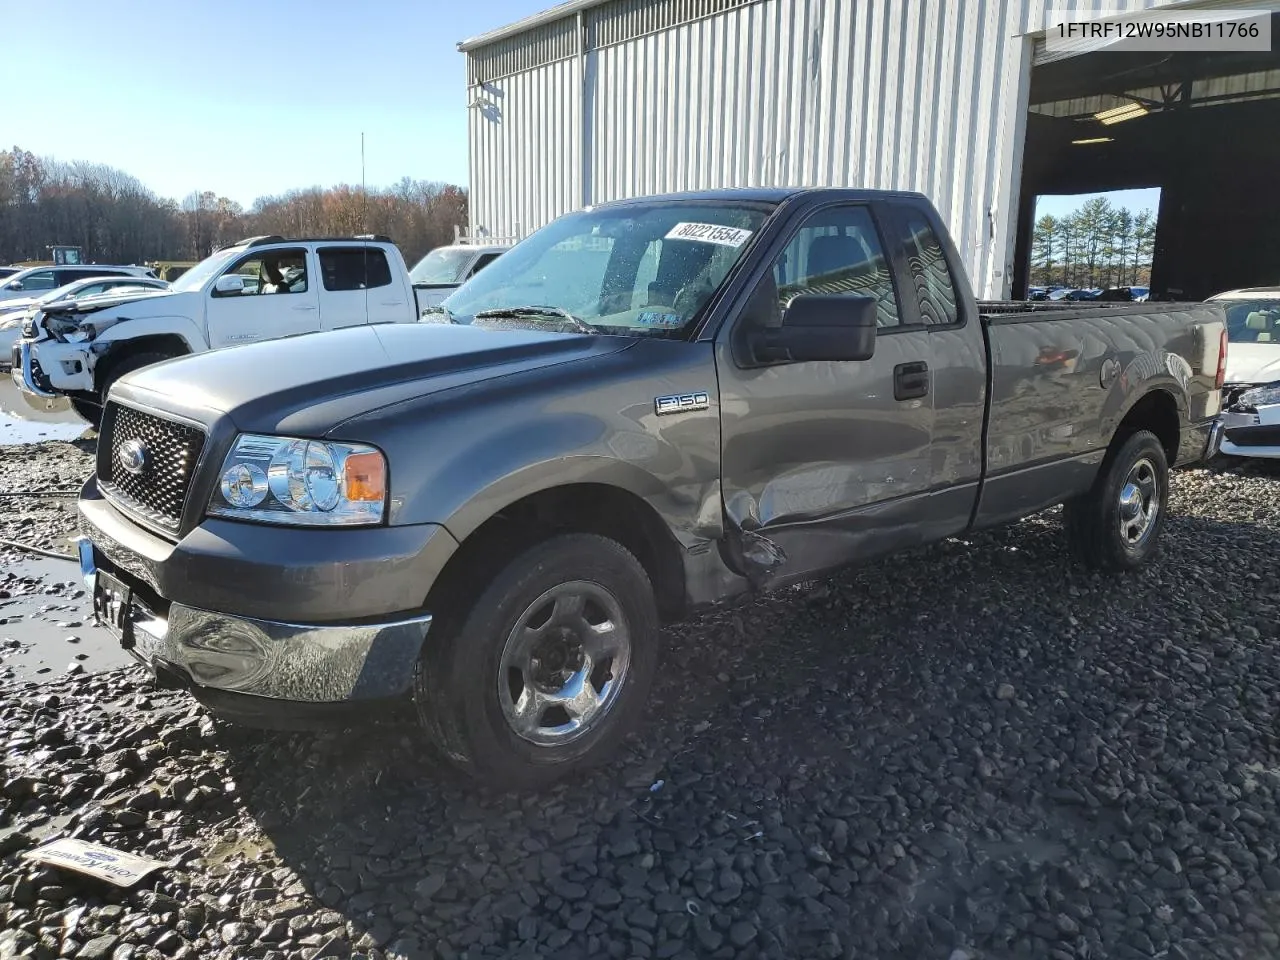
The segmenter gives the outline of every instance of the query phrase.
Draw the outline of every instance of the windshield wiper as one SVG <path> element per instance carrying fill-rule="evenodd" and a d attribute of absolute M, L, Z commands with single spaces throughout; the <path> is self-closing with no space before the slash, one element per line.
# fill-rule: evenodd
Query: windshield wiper
<path fill-rule="evenodd" d="M 577 332 L 590 334 L 601 333 L 601 329 L 586 322 L 559 307 L 544 305 L 530 305 L 486 310 L 475 314 L 474 319 L 495 319 L 512 318 L 536 320 L 543 319 L 558 319 L 569 323 Z"/>

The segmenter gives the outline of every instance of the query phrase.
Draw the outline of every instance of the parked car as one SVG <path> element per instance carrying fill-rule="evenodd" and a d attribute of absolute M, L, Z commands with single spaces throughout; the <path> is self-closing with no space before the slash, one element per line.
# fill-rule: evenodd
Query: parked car
<path fill-rule="evenodd" d="M 828 189 L 759 189 L 681 194 L 600 205 L 556 219 L 457 290 L 430 323 L 354 329 L 162 362 L 116 381 L 106 401 L 95 474 L 80 494 L 81 565 L 106 624 L 165 683 L 184 686 L 226 718 L 302 724 L 412 698 L 425 737 L 465 771 L 505 785 L 536 785 L 606 756 L 638 718 L 660 659 L 659 625 L 748 591 L 772 589 L 878 556 L 1011 521 L 1064 502 L 1068 543 L 1089 566 L 1117 572 L 1139 567 L 1156 552 L 1169 500 L 1168 467 L 1198 461 L 1213 449 L 1226 343 L 1221 305 L 977 304 L 940 217 L 920 194 Z"/>
<path fill-rule="evenodd" d="M 101 403 L 114 381 L 128 372 L 165 359 L 267 339 L 289 337 L 354 325 L 415 322 L 418 318 L 412 287 L 399 249 L 385 237 L 364 238 L 289 239 L 273 236 L 247 239 L 224 248 L 186 272 L 164 292 L 70 303 L 56 310 L 46 309 L 24 338 L 12 347 L 13 377 L 23 391 L 34 397 L 69 396 L 79 414 L 96 424 L 101 412 Z"/>
<path fill-rule="evenodd" d="M 16 314 L 25 314 L 38 305 L 54 304 L 63 300 L 78 299 L 125 288 L 146 289 L 167 289 L 169 285 L 166 281 L 148 277 L 126 276 L 80 278 L 42 294 L 0 301 L 0 321 Z"/>
<path fill-rule="evenodd" d="M 95 277 L 110 277 L 117 276 L 154 278 L 155 274 L 150 268 L 137 266 L 88 264 L 69 266 L 54 266 L 48 265 L 32 267 L 18 271 L 0 283 L 0 302 L 13 299 L 30 299 L 66 285 L 76 280 Z"/>
<path fill-rule="evenodd" d="M 20 272 L 24 268 L 13 266 L 0 266 L 0 280 L 11 277 Z"/>
<path fill-rule="evenodd" d="M 436 306 L 462 284 L 493 262 L 510 248 L 504 246 L 460 244 L 435 248 L 423 257 L 410 271 L 420 313 Z"/>
<path fill-rule="evenodd" d="M 1228 336 L 1230 341 L 1227 365 L 1223 418 L 1225 431 L 1220 452 L 1227 456 L 1273 458 L 1280 457 L 1280 287 L 1239 288 L 1216 295 L 1209 300 L 1225 307 Z"/>
<path fill-rule="evenodd" d="M 77 280 L 49 292 L 40 297 L 12 299 L 0 302 L 0 354 L 9 359 L 13 345 L 19 337 L 34 331 L 37 312 L 44 310 L 57 311 L 73 304 L 110 291 L 121 294 L 167 289 L 169 284 L 165 281 L 142 277 L 97 277 Z"/>

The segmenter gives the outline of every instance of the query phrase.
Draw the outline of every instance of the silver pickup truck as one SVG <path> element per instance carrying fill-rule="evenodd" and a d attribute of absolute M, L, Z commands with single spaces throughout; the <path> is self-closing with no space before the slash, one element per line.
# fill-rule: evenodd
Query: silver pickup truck
<path fill-rule="evenodd" d="M 637 720 L 660 659 L 660 625 L 751 590 L 768 590 L 884 554 L 1009 521 L 1064 503 L 1066 538 L 1080 562 L 1122 572 L 1152 557 L 1168 510 L 1168 468 L 1205 458 L 1215 443 L 1226 347 L 1221 305 L 976 303 L 942 222 L 922 195 L 827 189 L 756 189 L 653 197 L 588 208 L 546 225 L 459 289 L 421 324 L 362 327 L 163 362 L 121 378 L 106 403 L 95 473 L 81 494 L 81 560 L 99 616 L 163 682 L 182 685 L 224 717 L 271 725 L 304 725 L 364 715 L 383 704 L 412 701 L 424 736 L 464 770 L 504 785 L 534 785 L 601 758 Z"/>

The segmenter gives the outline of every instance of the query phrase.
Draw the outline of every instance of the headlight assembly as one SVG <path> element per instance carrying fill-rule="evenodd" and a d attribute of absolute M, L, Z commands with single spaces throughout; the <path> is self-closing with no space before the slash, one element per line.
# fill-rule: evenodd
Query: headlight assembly
<path fill-rule="evenodd" d="M 210 516 L 303 526 L 352 526 L 382 523 L 386 499 L 386 465 L 384 455 L 373 446 L 260 435 L 240 435 L 224 462 L 208 508 Z"/>
<path fill-rule="evenodd" d="M 80 328 L 80 320 L 73 314 L 45 314 L 43 318 L 43 327 L 56 336 L 63 336 L 78 332 Z M 33 322 L 37 319 L 33 315 Z"/>
<path fill-rule="evenodd" d="M 1256 413 L 1256 407 L 1280 404 L 1280 381 L 1243 390 L 1239 395 L 1232 407 L 1240 407 L 1253 408 Z"/>

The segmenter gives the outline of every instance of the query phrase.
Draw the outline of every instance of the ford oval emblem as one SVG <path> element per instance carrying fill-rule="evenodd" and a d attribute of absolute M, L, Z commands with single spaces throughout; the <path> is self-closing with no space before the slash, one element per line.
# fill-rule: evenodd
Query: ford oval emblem
<path fill-rule="evenodd" d="M 133 475 L 141 475 L 146 468 L 148 457 L 148 449 L 143 442 L 135 438 L 125 441 L 119 448 L 117 452 L 117 458 L 122 469 Z"/>

